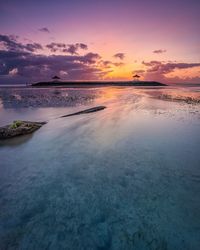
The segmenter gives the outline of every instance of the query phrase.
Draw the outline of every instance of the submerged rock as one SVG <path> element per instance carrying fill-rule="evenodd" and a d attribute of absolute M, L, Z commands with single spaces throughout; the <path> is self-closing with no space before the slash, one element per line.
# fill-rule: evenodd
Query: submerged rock
<path fill-rule="evenodd" d="M 88 109 L 77 112 L 70 114 L 61 116 L 60 118 L 65 117 L 71 116 L 75 115 L 84 114 L 95 112 L 102 110 L 106 108 L 106 106 L 98 106 L 96 107 L 95 107 Z"/>
<path fill-rule="evenodd" d="M 32 133 L 38 129 L 45 124 L 47 123 L 45 122 L 40 122 L 22 121 L 14 121 L 12 124 L 4 126 L 5 127 L 0 127 L 0 140 L 2 139 L 6 139 L 11 138 L 17 136 L 24 135 Z"/>

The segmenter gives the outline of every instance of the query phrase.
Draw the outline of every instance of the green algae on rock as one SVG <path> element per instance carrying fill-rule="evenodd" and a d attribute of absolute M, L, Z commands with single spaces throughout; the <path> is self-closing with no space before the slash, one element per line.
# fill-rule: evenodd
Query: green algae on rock
<path fill-rule="evenodd" d="M 14 121 L 12 124 L 1 127 L 0 128 L 0 140 L 2 139 L 6 139 L 11 138 L 17 136 L 24 135 L 32 133 L 38 129 L 45 124 L 47 123 L 45 122 L 37 122 L 25 121 L 21 121 L 17 120 L 19 121 Z"/>

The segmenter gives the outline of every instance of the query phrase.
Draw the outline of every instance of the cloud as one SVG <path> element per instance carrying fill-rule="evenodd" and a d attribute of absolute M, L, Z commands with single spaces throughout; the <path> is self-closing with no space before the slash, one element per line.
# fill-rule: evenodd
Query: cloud
<path fill-rule="evenodd" d="M 112 57 L 117 58 L 121 60 L 124 60 L 125 56 L 125 54 L 123 53 L 117 53 Z"/>
<path fill-rule="evenodd" d="M 62 48 L 62 50 L 67 47 L 66 46 L 64 43 L 56 43 L 52 42 L 52 43 L 46 45 L 46 46 L 51 52 L 55 52 L 61 50 Z"/>
<path fill-rule="evenodd" d="M 73 55 L 75 54 L 79 54 L 77 53 L 79 46 L 76 44 L 72 44 L 68 45 L 68 48 L 64 49 L 63 52 L 69 53 Z"/>
<path fill-rule="evenodd" d="M 82 50 L 87 50 L 88 48 L 89 47 L 85 44 L 81 43 L 79 43 L 79 48 L 84 49 Z"/>
<path fill-rule="evenodd" d="M 37 30 L 45 33 L 50 33 L 50 30 L 46 27 L 44 27 Z"/>
<path fill-rule="evenodd" d="M 32 71 L 34 69 L 42 69 L 55 71 L 60 70 L 66 71 L 64 70 L 70 71 L 71 69 L 84 68 L 90 67 L 92 65 L 96 63 L 96 62 L 100 57 L 98 54 L 94 53 L 86 53 L 88 54 L 82 56 L 60 55 L 52 55 L 48 56 L 44 55 L 38 55 L 31 53 L 18 52 L 6 51 L 1 51 L 0 49 L 0 74 L 7 74 L 12 70 L 16 68 L 20 74 L 24 74 L 24 73 L 28 72 L 27 69 Z"/>
<path fill-rule="evenodd" d="M 55 74 L 59 74 L 62 78 L 70 80 L 89 80 L 100 79 L 105 76 L 108 72 L 108 70 L 100 68 L 98 62 L 102 57 L 97 53 L 90 52 L 83 55 L 49 55 L 35 54 L 30 51 L 18 50 L 17 51 L 11 50 L 0 50 L 0 79 L 8 82 L 17 81 L 22 83 L 27 81 L 32 82 L 42 80 L 47 80 L 51 79 L 51 76 Z M 61 48 L 62 46 L 60 43 L 59 45 Z"/>
<path fill-rule="evenodd" d="M 13 36 L 1 35 L 0 33 L 0 49 L 2 48 L 11 51 L 25 51 L 34 52 L 38 50 L 42 50 L 44 48 L 38 43 L 31 43 L 23 44 L 17 41 L 17 37 Z"/>
<path fill-rule="evenodd" d="M 79 49 L 86 50 L 88 49 L 88 46 L 86 44 L 82 43 L 71 44 L 57 43 L 52 42 L 52 43 L 46 45 L 47 48 L 52 52 L 61 52 L 68 53 L 72 55 L 78 55 L 78 51 Z"/>
<path fill-rule="evenodd" d="M 100 60 L 99 63 L 99 65 L 105 68 L 111 68 L 113 66 L 117 67 L 121 67 L 125 65 L 124 64 L 123 62 L 114 62 L 107 60 Z"/>
<path fill-rule="evenodd" d="M 136 74 L 141 74 L 145 73 L 145 70 L 135 70 L 131 73 Z"/>
<path fill-rule="evenodd" d="M 78 54 L 78 50 L 80 49 L 85 50 L 89 49 L 87 48 L 89 47 L 85 44 L 81 43 L 77 43 L 75 44 L 68 44 L 66 49 L 63 50 L 63 52 L 66 52 L 72 55 Z"/>
<path fill-rule="evenodd" d="M 152 73 L 158 73 L 162 75 L 168 74 L 169 73 L 174 72 L 175 69 L 186 69 L 200 66 L 200 63 L 164 63 L 159 61 L 155 61 L 145 62 L 143 60 L 142 64 L 148 67 L 147 71 L 145 72 Z"/>
<path fill-rule="evenodd" d="M 151 80 L 167 82 L 185 82 L 186 80 L 190 82 L 195 82 L 200 77 L 195 78 L 191 77 L 192 78 L 187 78 L 178 76 L 174 77 L 170 77 L 168 74 L 175 72 L 177 70 L 186 69 L 190 69 L 196 67 L 200 67 L 200 63 L 183 63 L 173 62 L 153 61 L 147 62 L 143 61 L 142 63 L 145 68 L 146 69 L 141 69 L 134 71 L 134 73 L 138 73 L 142 75 L 143 76 L 145 80 Z"/>
<path fill-rule="evenodd" d="M 153 53 L 157 54 L 161 54 L 167 52 L 167 50 L 163 49 L 157 49 L 159 50 L 154 50 Z"/>
<path fill-rule="evenodd" d="M 125 65 L 124 63 L 120 62 L 118 63 L 113 63 L 113 65 L 117 67 L 121 67 Z"/>
<path fill-rule="evenodd" d="M 38 43 L 30 42 L 24 44 L 18 41 L 19 38 L 15 36 L 0 35 L 0 83 L 20 83 L 40 81 L 45 81 L 51 79 L 52 75 L 60 75 L 62 79 L 71 80 L 97 80 L 104 79 L 107 75 L 109 73 L 113 71 L 112 66 L 119 67 L 125 64 L 121 62 L 114 62 L 102 59 L 102 57 L 97 53 L 89 52 L 82 55 L 78 54 L 79 50 L 84 51 L 88 49 L 87 45 L 83 43 L 68 44 L 62 43 L 51 43 L 44 46 L 52 52 L 60 52 L 60 54 L 52 54 L 48 55 L 40 53 L 34 53 L 39 50 L 42 52 L 43 47 Z"/>
<path fill-rule="evenodd" d="M 102 67 L 107 68 L 111 68 L 112 62 L 108 60 L 103 60 L 99 61 L 99 63 Z"/>
<path fill-rule="evenodd" d="M 91 53 L 87 53 L 84 57 L 84 62 L 89 64 L 93 64 L 94 63 L 99 59 L 101 59 L 101 57 L 98 53 L 94 53 L 90 52 Z"/>
<path fill-rule="evenodd" d="M 30 44 L 31 43 L 27 44 L 26 44 L 24 49 L 31 52 L 35 52 L 37 50 L 42 50 L 43 49 L 41 45 L 38 43 L 34 43 Z"/>
<path fill-rule="evenodd" d="M 12 75 L 13 76 L 18 74 L 18 70 L 19 69 L 15 68 L 9 71 L 9 75 Z"/>

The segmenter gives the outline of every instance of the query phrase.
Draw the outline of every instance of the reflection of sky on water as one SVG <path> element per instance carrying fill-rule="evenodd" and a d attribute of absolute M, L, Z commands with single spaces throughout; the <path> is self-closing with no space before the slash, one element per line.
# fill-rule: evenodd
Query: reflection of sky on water
<path fill-rule="evenodd" d="M 199 105 L 192 106 L 184 103 L 164 101 L 150 98 L 138 89 L 134 95 L 130 89 L 126 90 L 114 88 L 103 89 L 91 105 L 106 104 L 107 109 L 95 113 L 59 119 L 52 119 L 60 115 L 87 107 L 83 106 L 62 108 L 18 109 L 3 113 L 3 119 L 8 121 L 13 117 L 35 120 L 46 119 L 50 122 L 32 135 L 27 137 L 16 138 L 0 144 L 1 172 L 0 183 L 1 205 L 2 211 L 1 215 L 2 227 L 0 231 L 1 244 L 4 249 L 107 249 L 198 249 L 200 244 L 199 240 L 200 220 L 199 208 L 200 204 L 199 193 L 200 184 L 199 129 Z"/>

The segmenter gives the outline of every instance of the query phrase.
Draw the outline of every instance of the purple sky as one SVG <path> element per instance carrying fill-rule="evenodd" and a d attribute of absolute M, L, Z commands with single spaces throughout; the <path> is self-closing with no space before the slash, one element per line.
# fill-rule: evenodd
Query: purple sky
<path fill-rule="evenodd" d="M 56 74 L 67 80 L 89 80 L 93 79 L 104 80 L 130 80 L 133 73 L 140 74 L 143 80 L 156 80 L 164 82 L 187 82 L 200 83 L 200 37 L 199 26 L 200 0 L 170 0 L 166 1 L 158 0 L 142 0 L 138 1 L 130 0 L 101 1 L 77 0 L 69 1 L 59 0 L 55 1 L 9 0 L 0 0 L 0 84 L 44 80 L 50 79 L 52 75 Z"/>

